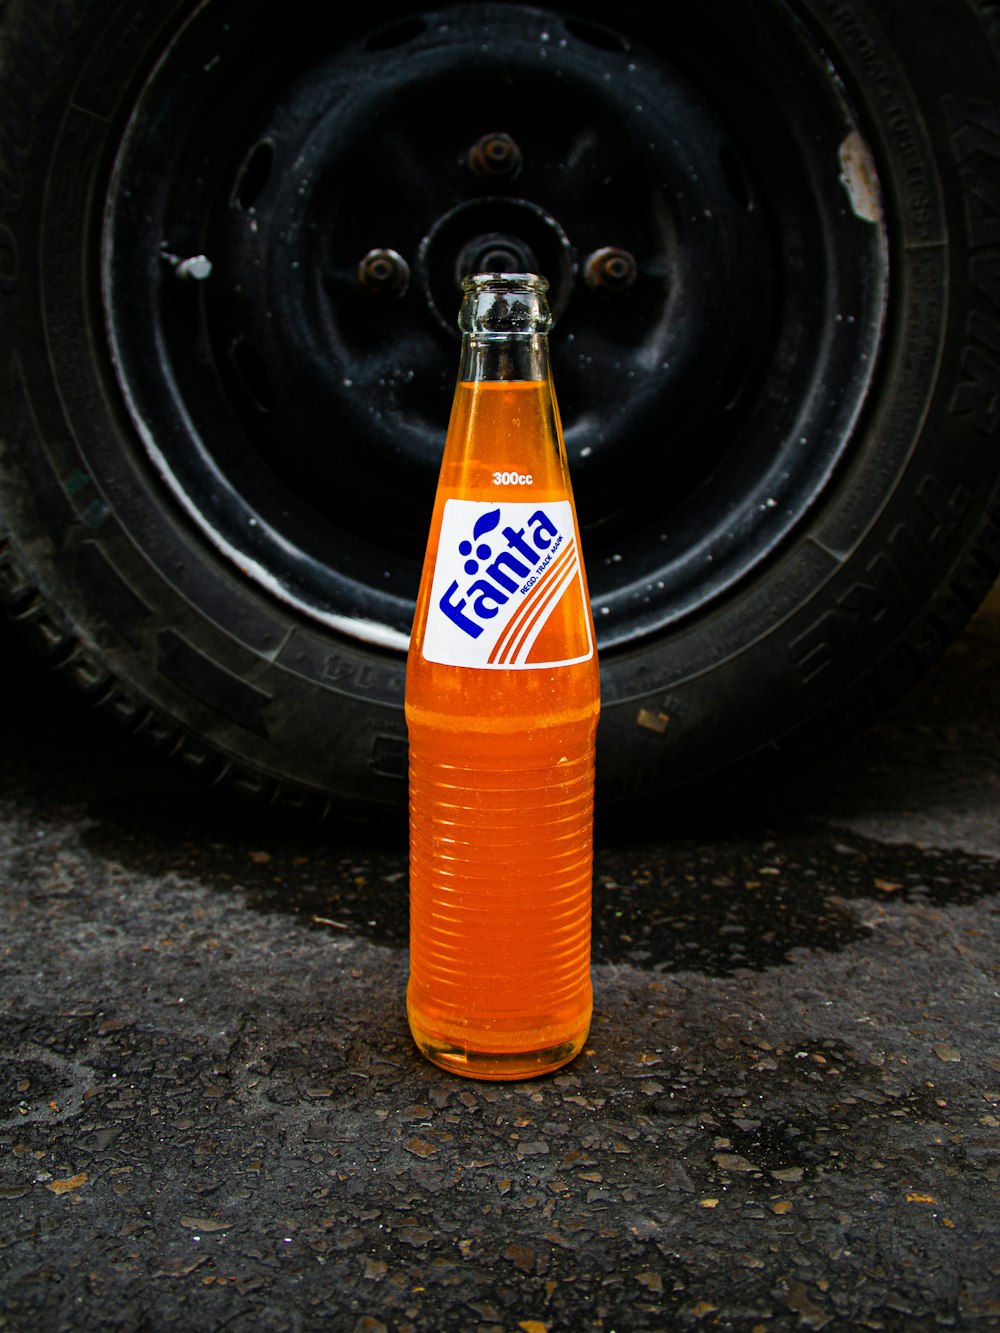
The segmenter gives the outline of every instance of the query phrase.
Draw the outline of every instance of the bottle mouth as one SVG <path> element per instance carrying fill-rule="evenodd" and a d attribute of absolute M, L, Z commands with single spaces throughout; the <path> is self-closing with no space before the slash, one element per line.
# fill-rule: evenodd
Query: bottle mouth
<path fill-rule="evenodd" d="M 486 272 L 466 275 L 461 282 L 462 291 L 466 295 L 487 290 L 492 291 L 528 290 L 543 294 L 549 289 L 549 282 L 545 277 L 534 273 Z"/>
<path fill-rule="evenodd" d="M 462 281 L 462 298 L 458 322 L 460 332 L 482 339 L 545 335 L 551 330 L 552 319 L 545 294 L 549 284 L 544 277 L 531 273 L 499 273 L 468 274 Z"/>

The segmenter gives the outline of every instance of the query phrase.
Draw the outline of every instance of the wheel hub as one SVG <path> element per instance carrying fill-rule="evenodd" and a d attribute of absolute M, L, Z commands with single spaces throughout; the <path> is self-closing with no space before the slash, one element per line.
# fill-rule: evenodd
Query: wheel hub
<path fill-rule="evenodd" d="M 435 221 L 418 246 L 418 266 L 426 300 L 435 319 L 450 335 L 459 336 L 456 322 L 462 277 L 475 272 L 536 272 L 544 274 L 550 281 L 550 303 L 555 318 L 561 313 L 570 297 L 574 266 L 571 243 L 562 227 L 546 210 L 521 197 L 491 197 L 463 201 Z"/>

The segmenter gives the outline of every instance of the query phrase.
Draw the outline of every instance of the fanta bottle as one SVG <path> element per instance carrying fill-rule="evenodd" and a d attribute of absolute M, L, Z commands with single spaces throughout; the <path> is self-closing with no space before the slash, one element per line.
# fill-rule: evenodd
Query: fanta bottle
<path fill-rule="evenodd" d="M 577 1055 L 587 1037 L 591 1016 L 590 948 L 594 763 L 600 692 L 595 637 L 562 433 L 549 365 L 547 281 L 531 274 L 478 274 L 463 280 L 461 361 L 411 638 L 406 679 L 406 716 L 409 735 L 411 950 L 407 1013 L 417 1046 L 432 1062 L 454 1072 L 482 1079 L 521 1079 L 556 1068 Z"/>

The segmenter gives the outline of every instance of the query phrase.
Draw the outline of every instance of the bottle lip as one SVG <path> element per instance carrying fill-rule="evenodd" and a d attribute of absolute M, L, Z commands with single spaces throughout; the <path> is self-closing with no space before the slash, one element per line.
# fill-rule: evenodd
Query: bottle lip
<path fill-rule="evenodd" d="M 532 290 L 543 294 L 549 289 L 549 282 L 545 277 L 534 273 L 484 272 L 466 275 L 461 282 L 462 291 L 466 294 L 488 290 Z"/>

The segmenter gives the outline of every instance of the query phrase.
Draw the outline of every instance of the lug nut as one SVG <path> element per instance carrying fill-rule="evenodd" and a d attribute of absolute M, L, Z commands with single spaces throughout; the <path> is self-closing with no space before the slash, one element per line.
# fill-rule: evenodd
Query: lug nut
<path fill-rule="evenodd" d="M 523 161 L 521 151 L 510 135 L 502 132 L 496 132 L 483 135 L 469 151 L 468 158 L 469 165 L 475 174 L 482 179 L 513 178 L 519 171 Z"/>
<path fill-rule="evenodd" d="M 591 254 L 586 262 L 584 270 L 585 280 L 591 289 L 607 295 L 619 295 L 628 290 L 635 282 L 638 272 L 637 262 L 631 253 L 623 249 L 609 246 L 600 248 Z"/>
<path fill-rule="evenodd" d="M 410 272 L 408 264 L 397 251 L 387 248 L 373 248 L 360 260 L 357 269 L 357 280 L 366 291 L 373 295 L 394 297 L 402 295 L 409 283 Z"/>

